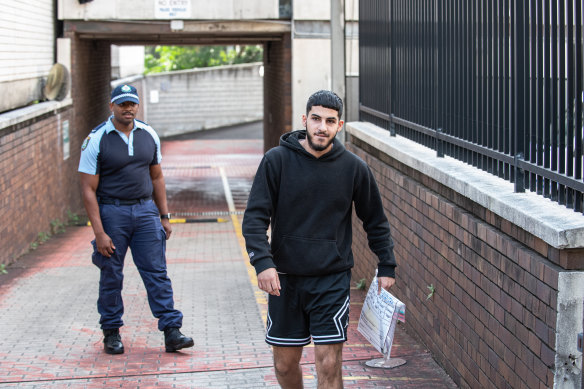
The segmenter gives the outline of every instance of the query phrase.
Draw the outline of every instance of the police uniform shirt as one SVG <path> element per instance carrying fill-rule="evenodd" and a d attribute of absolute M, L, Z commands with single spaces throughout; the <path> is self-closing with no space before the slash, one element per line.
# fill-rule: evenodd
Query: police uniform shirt
<path fill-rule="evenodd" d="M 96 193 L 98 197 L 112 198 L 125 200 L 143 198 L 151 196 L 153 189 L 150 174 L 150 166 L 161 163 L 160 139 L 154 130 L 146 124 L 138 120 L 134 120 L 134 127 L 128 136 L 114 128 L 111 116 L 107 121 L 95 128 L 82 144 L 80 161 L 78 171 L 84 173 L 92 175 L 100 175 L 99 183 Z"/>

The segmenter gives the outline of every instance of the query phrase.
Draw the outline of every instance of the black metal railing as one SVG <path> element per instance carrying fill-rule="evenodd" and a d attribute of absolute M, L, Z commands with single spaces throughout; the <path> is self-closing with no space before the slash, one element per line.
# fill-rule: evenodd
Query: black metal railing
<path fill-rule="evenodd" d="M 439 155 L 448 155 L 513 182 L 516 192 L 533 191 L 579 212 L 584 212 L 583 147 L 583 59 L 582 0 L 576 0 L 490 0 L 360 0 L 360 118 L 437 150 Z"/>

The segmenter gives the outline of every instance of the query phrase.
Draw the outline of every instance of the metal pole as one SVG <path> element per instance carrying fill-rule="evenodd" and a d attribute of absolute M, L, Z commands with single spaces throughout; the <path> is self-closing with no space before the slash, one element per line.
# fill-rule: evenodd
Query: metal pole
<path fill-rule="evenodd" d="M 514 25 L 514 69 L 513 73 L 514 77 L 514 91 L 513 98 L 515 107 L 514 114 L 514 153 L 516 160 L 523 158 L 525 126 L 525 79 L 525 30 L 525 16 L 523 0 L 515 0 Z M 514 167 L 515 177 L 515 192 L 525 192 L 525 183 L 523 170 L 521 170 L 516 162 Z"/>

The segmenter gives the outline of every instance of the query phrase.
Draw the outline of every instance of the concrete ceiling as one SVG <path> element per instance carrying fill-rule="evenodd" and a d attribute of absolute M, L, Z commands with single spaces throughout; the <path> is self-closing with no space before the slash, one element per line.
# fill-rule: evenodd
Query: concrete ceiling
<path fill-rule="evenodd" d="M 291 30 L 291 21 L 285 21 L 150 21 L 69 21 L 64 21 L 64 31 L 76 33 L 81 39 L 106 40 L 118 45 L 182 45 L 233 44 L 258 44 L 272 40 L 281 40 L 283 34 L 289 34 Z"/>

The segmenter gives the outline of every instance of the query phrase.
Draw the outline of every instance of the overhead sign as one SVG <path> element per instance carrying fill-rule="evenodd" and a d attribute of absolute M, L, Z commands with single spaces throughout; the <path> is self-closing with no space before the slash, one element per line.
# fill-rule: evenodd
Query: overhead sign
<path fill-rule="evenodd" d="M 160 19 L 170 19 L 191 18 L 191 0 L 155 0 L 155 18 Z"/>

